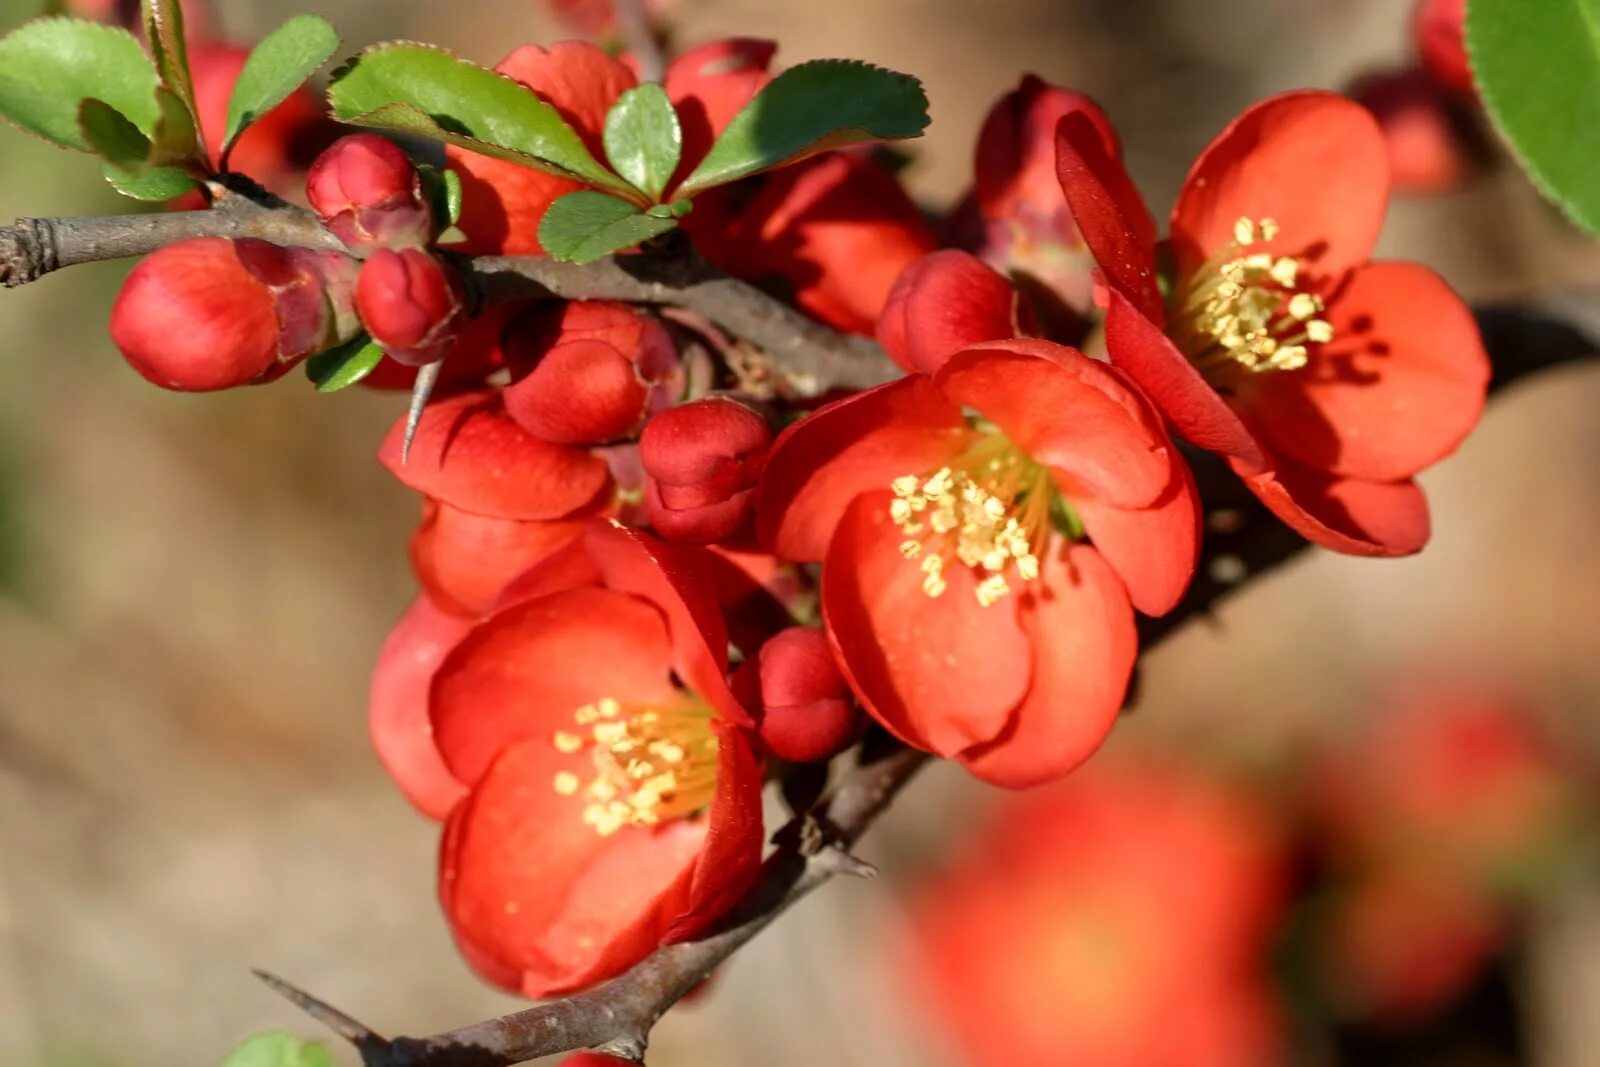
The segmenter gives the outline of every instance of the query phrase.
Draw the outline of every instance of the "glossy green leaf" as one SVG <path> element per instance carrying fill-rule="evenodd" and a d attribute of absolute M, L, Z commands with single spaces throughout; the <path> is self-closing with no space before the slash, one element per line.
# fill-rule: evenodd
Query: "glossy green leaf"
<path fill-rule="evenodd" d="M 177 0 L 141 0 L 143 24 L 158 76 L 163 83 L 194 116 L 198 114 L 195 95 L 187 53 L 182 4 Z"/>
<path fill-rule="evenodd" d="M 340 37 L 327 20 L 315 15 L 304 14 L 291 17 L 261 40 L 250 54 L 230 95 L 224 141 L 225 154 L 249 124 L 266 114 L 296 91 L 318 69 L 330 59 L 340 44 Z"/>
<path fill-rule="evenodd" d="M 1578 223 L 1593 233 L 1600 234 L 1600 0 L 1471 0 L 1467 10 L 1466 37 L 1477 89 L 1487 111 L 1541 189 Z"/>
<path fill-rule="evenodd" d="M 854 143 L 902 139 L 919 136 L 928 124 L 927 99 L 918 79 L 856 61 L 823 60 L 800 64 L 783 72 L 759 93 L 734 117 L 699 165 L 678 190 L 684 196 L 799 160 L 816 153 Z"/>
<path fill-rule="evenodd" d="M 538 235 L 541 246 L 555 259 L 581 264 L 592 262 L 612 253 L 626 249 L 676 228 L 676 220 L 646 214 L 634 205 L 615 197 L 592 191 L 580 191 L 565 195 L 552 203 L 540 224 Z"/>
<path fill-rule="evenodd" d="M 302 1041 L 289 1034 L 281 1032 L 268 1032 L 253 1036 L 234 1049 L 223 1062 L 222 1067 L 334 1067 L 334 1060 L 326 1048 L 319 1043 Z"/>
<path fill-rule="evenodd" d="M 362 333 L 345 344 L 312 356 L 305 361 L 306 373 L 318 392 L 327 393 L 339 391 L 360 381 L 374 370 L 385 356 L 382 348 L 372 341 L 369 335 Z"/>
<path fill-rule="evenodd" d="M 652 205 L 645 213 L 653 217 L 678 219 L 688 214 L 693 210 L 693 201 L 686 199 L 677 199 L 669 203 Z"/>
<path fill-rule="evenodd" d="M 79 102 L 88 98 L 100 99 L 129 119 L 142 133 L 150 134 L 157 120 L 156 72 L 134 36 L 121 29 L 68 18 L 44 18 L 27 23 L 0 39 L 0 116 L 22 129 L 61 146 L 91 152 L 78 123 Z"/>
<path fill-rule="evenodd" d="M 152 147 L 151 164 L 162 164 L 187 161 L 205 162 L 203 148 L 200 144 L 195 118 L 186 106 L 169 89 L 157 86 L 156 93 L 159 116 L 151 139 Z"/>
<path fill-rule="evenodd" d="M 647 83 L 622 93 L 607 114 L 603 134 L 603 141 L 608 161 L 618 174 L 653 200 L 660 198 L 677 167 L 681 156 L 682 136 L 678 117 L 663 87 L 656 83 Z"/>
<path fill-rule="evenodd" d="M 328 90 L 334 118 L 350 124 L 411 133 L 630 195 L 633 190 L 594 159 L 579 137 L 554 108 L 516 81 L 458 58 L 444 50 L 423 45 L 397 42 L 370 47 L 337 71 Z"/>
<path fill-rule="evenodd" d="M 454 169 L 445 169 L 442 173 L 446 216 L 448 225 L 454 225 L 460 220 L 462 210 L 463 186 L 459 175 Z"/>
<path fill-rule="evenodd" d="M 108 163 L 101 167 L 107 180 L 118 192 L 135 199 L 150 202 L 165 202 L 197 188 L 198 183 L 191 175 L 181 168 L 173 166 L 159 166 L 136 172 L 119 169 Z"/>
<path fill-rule="evenodd" d="M 144 167 L 150 155 L 151 142 L 128 118 L 100 99 L 88 98 L 79 104 L 79 126 L 83 138 L 93 151 L 114 167 L 126 170 L 138 170 Z"/>

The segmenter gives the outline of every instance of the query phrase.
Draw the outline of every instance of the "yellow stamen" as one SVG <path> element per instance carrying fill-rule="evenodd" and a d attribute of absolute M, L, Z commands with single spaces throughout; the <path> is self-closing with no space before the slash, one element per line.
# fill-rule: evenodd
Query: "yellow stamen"
<path fill-rule="evenodd" d="M 715 788 L 717 739 L 710 727 L 710 707 L 692 699 L 670 706 L 627 710 L 615 699 L 605 698 L 575 710 L 572 720 L 585 730 L 581 732 L 557 731 L 552 736 L 552 744 L 561 754 L 590 753 L 594 774 L 586 783 L 573 771 L 562 770 L 553 777 L 553 789 L 562 796 L 580 796 L 583 801 L 582 820 L 602 836 L 609 836 L 628 826 L 652 826 L 671 819 L 690 815 L 708 806 Z"/>

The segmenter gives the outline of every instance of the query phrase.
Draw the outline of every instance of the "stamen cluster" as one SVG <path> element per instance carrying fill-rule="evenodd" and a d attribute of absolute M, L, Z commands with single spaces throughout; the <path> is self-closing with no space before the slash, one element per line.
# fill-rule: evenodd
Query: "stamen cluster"
<path fill-rule="evenodd" d="M 557 772 L 552 783 L 556 792 L 564 796 L 582 795 L 586 802 L 582 818 L 604 838 L 627 826 L 647 827 L 700 810 L 709 803 L 716 776 L 717 738 L 710 728 L 711 710 L 695 702 L 668 708 L 648 708 L 628 715 L 616 699 L 604 698 L 576 709 L 574 719 L 584 732 L 557 731 L 551 740 L 559 752 L 571 754 L 591 749 L 594 775 L 586 784 L 572 771 Z"/>
<path fill-rule="evenodd" d="M 979 603 L 987 607 L 1011 591 L 1005 572 L 1012 569 L 1024 582 L 1036 579 L 1040 569 L 1034 546 L 1033 500 L 1042 495 L 1024 491 L 1036 476 L 1020 469 L 1024 462 L 1011 456 L 992 460 L 982 468 L 985 476 L 975 477 L 964 470 L 942 467 L 925 479 L 912 474 L 894 480 L 891 517 L 906 536 L 899 549 L 908 560 L 920 559 L 924 577 L 922 589 L 930 597 L 940 597 L 948 586 L 944 571 L 950 557 L 986 573 L 974 591 Z"/>

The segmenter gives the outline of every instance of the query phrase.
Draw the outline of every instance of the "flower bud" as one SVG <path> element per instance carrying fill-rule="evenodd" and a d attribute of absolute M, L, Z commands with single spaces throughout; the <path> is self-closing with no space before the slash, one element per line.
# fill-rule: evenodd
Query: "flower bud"
<path fill-rule="evenodd" d="M 185 391 L 217 390 L 276 378 L 303 357 L 337 340 L 335 321 L 328 308 L 326 275 L 348 270 L 348 260 L 341 256 L 332 263 L 324 255 L 249 238 L 234 240 L 210 237 L 180 241 L 151 254 L 129 274 L 111 311 L 111 338 L 135 370 L 158 386 Z"/>
<path fill-rule="evenodd" d="M 934 374 L 949 358 L 970 345 L 1019 336 L 1017 294 L 1010 282 L 970 253 L 947 248 L 921 258 L 905 269 L 891 290 L 877 327 L 877 337 L 893 361 L 906 371 Z"/>
<path fill-rule="evenodd" d="M 772 755 L 794 762 L 824 761 L 851 745 L 859 732 L 860 720 L 843 677 L 822 630 L 798 626 L 785 629 L 763 644 L 757 656 L 740 667 L 734 678 L 735 692 L 756 717 L 758 735 Z"/>
<path fill-rule="evenodd" d="M 640 439 L 640 457 L 646 473 L 646 512 L 655 531 L 668 540 L 708 543 L 728 538 L 746 524 L 753 506 L 753 494 L 773 438 L 764 418 L 741 402 L 725 397 L 709 397 L 657 413 L 647 422 Z"/>
<path fill-rule="evenodd" d="M 306 191 L 310 204 L 327 228 L 352 249 L 419 247 L 426 245 L 433 234 L 433 220 L 423 192 L 421 175 L 403 151 L 389 139 L 373 134 L 362 133 L 343 137 L 318 156 L 307 176 Z"/>
<path fill-rule="evenodd" d="M 558 344 L 547 351 L 527 375 L 504 389 L 505 409 L 523 429 L 549 442 L 564 444 L 597 444 L 625 437 L 636 429 L 644 415 L 649 392 L 634 363 L 614 347 L 602 341 L 578 339 Z"/>
<path fill-rule="evenodd" d="M 1465 97 L 1475 95 L 1474 80 L 1464 41 L 1465 0 L 1418 0 L 1413 17 L 1413 32 L 1418 54 L 1424 67 L 1442 86 Z"/>
<path fill-rule="evenodd" d="M 362 324 L 391 358 L 408 365 L 423 365 L 439 359 L 454 341 L 462 314 L 463 294 L 453 268 L 423 250 L 379 248 L 363 264 L 357 281 L 355 303 Z"/>
<path fill-rule="evenodd" d="M 1440 195 L 1465 183 L 1473 162 L 1470 146 L 1458 128 L 1449 97 L 1425 71 L 1412 70 L 1394 74 L 1376 74 L 1360 79 L 1347 94 L 1369 109 L 1380 124 L 1387 150 L 1394 187 L 1401 192 L 1419 195 Z"/>

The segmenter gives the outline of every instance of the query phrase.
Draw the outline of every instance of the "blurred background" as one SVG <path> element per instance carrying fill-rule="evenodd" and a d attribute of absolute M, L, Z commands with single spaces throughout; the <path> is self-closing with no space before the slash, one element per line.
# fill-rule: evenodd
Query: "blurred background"
<path fill-rule="evenodd" d="M 1162 1065 L 1154 1052 L 1030 1058 L 1001 1025 L 1026 991 L 1033 1018 L 1149 1004 L 1144 1030 L 1179 1016 L 1186 982 L 1217 987 L 1201 964 L 1176 977 L 1146 966 L 1085 901 L 1145 907 L 1165 960 L 1201 952 L 1181 924 L 1228 923 L 1193 902 L 1216 870 L 1251 887 L 1249 933 L 1230 935 L 1251 1022 L 1286 1062 L 1584 1067 L 1600 1063 L 1600 893 L 1583 830 L 1593 832 L 1600 693 L 1600 367 L 1551 372 L 1498 399 L 1459 455 L 1425 476 L 1437 532 L 1421 557 L 1380 563 L 1312 552 L 1147 659 L 1137 702 L 1086 782 L 1022 809 L 948 767 L 932 768 L 863 846 L 885 877 L 827 888 L 741 953 L 707 997 L 672 1013 L 653 1036 L 651 1064 L 899 1067 L 1031 1062 Z M 282 973 L 387 1033 L 428 1033 L 516 1007 L 475 980 L 453 951 L 432 894 L 436 827 L 413 813 L 371 756 L 364 723 L 367 676 L 380 642 L 413 593 L 405 552 L 417 504 L 372 458 L 402 399 L 359 389 L 319 398 L 295 374 L 275 388 L 186 397 L 152 389 L 124 365 L 104 334 L 110 302 L 129 262 L 77 267 L 0 297 L 0 1057 L 30 1067 L 209 1065 L 253 1030 L 311 1026 L 249 976 L 251 965 Z M 1411 61 L 1408 0 L 811 0 L 676 0 L 680 41 L 744 34 L 779 39 L 779 61 L 855 56 L 923 78 L 935 118 L 904 177 L 920 200 L 943 207 L 965 190 L 981 117 L 1027 71 L 1096 96 L 1119 125 L 1132 171 L 1160 212 L 1196 153 L 1243 106 L 1282 88 L 1332 86 Z M 1380 253 L 1429 263 L 1474 301 L 1600 286 L 1600 250 L 1564 225 L 1512 167 L 1499 166 L 1447 195 L 1396 201 Z M 535 0 L 426 3 L 421 0 L 217 1 L 218 32 L 246 43 L 308 5 L 335 21 L 349 49 L 389 37 L 433 41 L 490 64 L 517 43 L 567 36 Z M 0 130 L 0 217 L 127 211 L 86 160 Z M 1154 782 L 1149 824 L 1122 830 L 1153 850 L 1098 880 L 1092 833 L 1041 833 L 1030 857 L 970 851 L 1021 827 L 1091 826 L 1096 794 Z M 6 28 L 38 12 L 39 4 L 0 0 Z M 1217 1067 L 1238 1063 L 1221 1037 L 1203 1041 Z M 986 899 L 985 871 L 1018 888 Z M 993 929 L 966 930 L 973 913 L 996 913 Z M 972 976 L 956 993 L 940 976 L 953 969 Z M 1229 847 L 1195 844 L 1221 825 Z"/>

